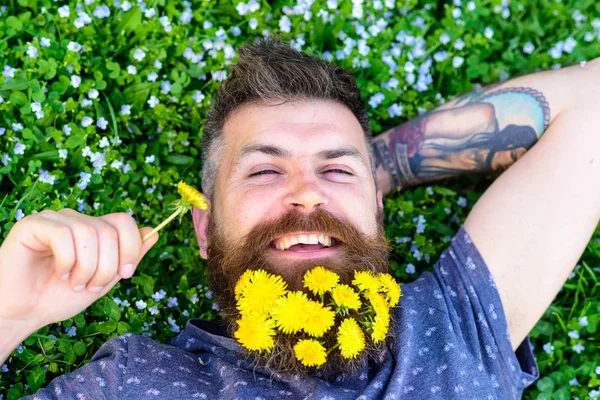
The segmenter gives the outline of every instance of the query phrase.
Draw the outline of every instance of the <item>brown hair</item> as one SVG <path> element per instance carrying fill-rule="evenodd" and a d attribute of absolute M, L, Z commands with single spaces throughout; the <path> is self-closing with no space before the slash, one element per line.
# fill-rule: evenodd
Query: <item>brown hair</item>
<path fill-rule="evenodd" d="M 278 37 L 259 37 L 252 43 L 246 43 L 238 49 L 239 59 L 231 68 L 231 72 L 225 81 L 219 87 L 205 121 L 201 148 L 203 169 L 202 186 L 204 194 L 213 202 L 218 166 L 223 145 L 222 130 L 226 120 L 240 106 L 247 103 L 265 105 L 273 101 L 279 101 L 283 104 L 289 101 L 314 99 L 333 100 L 347 106 L 357 119 L 364 132 L 374 180 L 377 190 L 377 183 L 372 146 L 372 134 L 367 111 L 354 77 L 340 67 L 329 63 L 318 57 L 301 52 L 291 47 Z"/>

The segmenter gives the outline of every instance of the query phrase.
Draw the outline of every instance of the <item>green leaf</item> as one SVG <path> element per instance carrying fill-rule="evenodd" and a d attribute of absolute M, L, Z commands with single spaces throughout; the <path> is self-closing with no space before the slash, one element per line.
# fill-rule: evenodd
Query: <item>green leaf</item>
<path fill-rule="evenodd" d="M 104 313 L 112 320 L 115 321 L 119 321 L 121 317 L 121 312 L 118 305 L 112 300 L 111 299 L 107 299 L 105 303 L 104 309 Z"/>
<path fill-rule="evenodd" d="M 78 342 L 73 345 L 73 350 L 77 356 L 81 356 L 85 354 L 87 350 L 87 349 L 86 345 L 82 342 Z"/>
<path fill-rule="evenodd" d="M 83 135 L 81 135 L 73 133 L 67 140 L 67 147 L 70 149 L 77 147 L 84 143 L 84 139 Z"/>
<path fill-rule="evenodd" d="M 142 21 L 142 15 L 141 8 L 135 7 L 126 13 L 122 19 L 122 22 L 119 31 L 125 31 L 128 35 L 137 30 Z"/>
<path fill-rule="evenodd" d="M 126 333 L 131 331 L 131 327 L 128 323 L 121 321 L 122 322 L 118 322 L 117 329 L 117 333 L 120 335 L 122 335 Z"/>
<path fill-rule="evenodd" d="M 114 332 L 117 326 L 117 322 L 115 321 L 108 321 L 98 325 L 98 330 L 100 333 L 107 334 Z"/>
<path fill-rule="evenodd" d="M 30 371 L 28 375 L 27 380 L 30 389 L 34 392 L 38 391 L 41 387 L 45 380 L 46 374 L 44 370 L 39 366 L 37 366 Z"/>
<path fill-rule="evenodd" d="M 173 154 L 175 155 L 169 155 L 165 157 L 165 161 L 172 164 L 179 165 L 189 165 L 193 164 L 195 159 L 189 156 L 177 154 Z"/>
<path fill-rule="evenodd" d="M 29 103 L 27 96 L 23 92 L 19 91 L 15 91 L 10 95 L 9 99 L 12 103 L 19 107 Z"/>
<path fill-rule="evenodd" d="M 141 286 L 143 290 L 145 296 L 149 297 L 153 294 L 154 290 L 154 279 L 150 276 L 144 274 L 140 274 L 142 275 L 135 276 L 130 279 L 133 284 Z"/>
<path fill-rule="evenodd" d="M 551 393 L 554 389 L 555 385 L 553 381 L 550 377 L 544 377 L 537 382 L 537 386 L 540 391 L 545 392 L 549 392 Z"/>

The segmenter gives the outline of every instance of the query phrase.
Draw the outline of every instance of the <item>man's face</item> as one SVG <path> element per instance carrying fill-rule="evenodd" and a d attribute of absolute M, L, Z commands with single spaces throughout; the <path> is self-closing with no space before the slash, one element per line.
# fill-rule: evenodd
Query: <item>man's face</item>
<path fill-rule="evenodd" d="M 238 279 L 246 269 L 262 269 L 282 276 L 291 290 L 302 290 L 302 278 L 307 270 L 319 265 L 339 273 L 341 283 L 351 283 L 354 270 L 370 270 L 376 272 L 387 272 L 389 251 L 382 223 L 382 205 L 381 192 L 376 192 L 363 132 L 356 118 L 346 107 L 330 101 L 291 102 L 273 107 L 244 105 L 226 121 L 223 133 L 225 143 L 209 217 L 194 210 L 194 219 L 201 249 L 207 247 L 203 257 L 207 258 L 210 285 L 216 296 L 223 316 L 232 331 L 237 316 L 234 288 Z M 292 344 L 282 341 L 275 357 L 264 359 L 265 364 L 284 371 L 298 367 L 291 351 Z M 349 369 L 352 363 L 339 358 L 331 363 L 332 368 Z M 205 237 L 201 229 L 207 225 Z M 330 346 L 336 340 L 332 335 Z"/>
<path fill-rule="evenodd" d="M 376 193 L 363 131 L 357 119 L 345 106 L 331 101 L 314 100 L 305 102 L 294 102 L 273 106 L 243 105 L 227 120 L 223 133 L 225 143 L 215 188 L 214 203 L 211 207 L 207 241 L 209 249 L 216 244 L 227 246 L 217 255 L 221 260 L 211 260 L 210 250 L 207 255 L 209 263 L 219 262 L 233 274 L 239 273 L 233 265 L 223 265 L 223 256 L 230 257 L 246 246 L 251 246 L 252 260 L 266 265 L 249 265 L 245 268 L 267 268 L 292 282 L 311 266 L 329 264 L 339 269 L 344 258 L 352 246 L 379 244 L 385 239 L 382 225 L 382 201 L 380 192 Z M 296 244 L 282 251 L 281 244 L 289 246 L 304 235 L 310 240 L 315 233 L 320 243 L 309 245 Z M 329 238 L 321 235 L 337 238 L 340 243 L 327 248 Z M 369 247 L 362 250 L 369 256 Z"/>

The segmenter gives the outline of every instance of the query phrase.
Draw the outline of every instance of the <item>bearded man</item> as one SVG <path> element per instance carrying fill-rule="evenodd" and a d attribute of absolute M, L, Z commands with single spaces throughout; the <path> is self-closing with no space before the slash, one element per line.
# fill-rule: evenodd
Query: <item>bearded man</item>
<path fill-rule="evenodd" d="M 353 77 L 341 68 L 295 50 L 277 39 L 260 39 L 239 49 L 239 58 L 216 95 L 203 130 L 203 191 L 210 205 L 207 213 L 195 207 L 193 217 L 201 257 L 207 260 L 210 283 L 222 312 L 224 324 L 192 319 L 169 346 L 144 337 L 127 334 L 107 342 L 86 365 L 55 380 L 31 398 L 140 398 L 309 399 L 432 399 L 516 399 L 539 375 L 527 335 L 551 302 L 582 253 L 600 219 L 600 145 L 598 104 L 599 62 L 521 77 L 462 97 L 373 139 L 366 110 Z M 504 171 L 481 197 L 432 270 L 403 287 L 399 305 L 392 309 L 392 325 L 385 346 L 373 348 L 351 362 L 337 356 L 327 373 L 318 368 L 302 368 L 283 344 L 280 356 L 249 354 L 233 337 L 237 318 L 235 284 L 246 270 L 259 268 L 282 276 L 290 289 L 301 290 L 303 273 L 318 264 L 339 273 L 341 282 L 350 282 L 354 270 L 387 272 L 389 249 L 383 229 L 383 196 L 398 188 L 468 172 L 485 172 Z M 41 290 L 55 293 L 25 307 L 15 303 L 11 290 L 23 290 L 27 269 L 13 276 L 7 272 L 52 242 L 48 233 L 66 225 L 79 238 L 83 222 L 102 233 L 109 224 L 118 234 L 118 241 L 137 239 L 124 248 L 135 248 L 143 256 L 153 243 L 143 245 L 131 230 L 133 221 L 124 216 L 86 217 L 70 209 L 30 216 L 15 225 L 0 251 L 0 267 L 0 318 L 3 336 L 2 359 L 30 332 L 7 322 L 26 319 L 34 327 L 72 316 L 109 290 L 119 279 L 131 277 L 132 268 L 119 267 L 128 256 L 122 254 L 110 275 L 101 261 L 88 267 L 69 258 L 69 249 L 53 245 L 55 257 L 63 252 L 66 260 L 58 261 Z M 87 254 L 83 239 L 75 243 L 77 254 Z M 41 319 L 40 304 L 47 304 Z M 31 231 L 40 235 L 35 243 Z"/>

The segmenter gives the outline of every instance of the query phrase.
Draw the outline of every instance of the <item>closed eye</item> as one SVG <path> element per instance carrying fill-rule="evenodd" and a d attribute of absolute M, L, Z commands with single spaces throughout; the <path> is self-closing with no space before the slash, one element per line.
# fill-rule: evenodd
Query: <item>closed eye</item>
<path fill-rule="evenodd" d="M 277 172 L 273 170 L 263 170 L 258 172 L 257 172 L 250 175 L 250 177 L 258 176 L 262 175 L 266 175 L 270 174 L 270 172 L 276 173 L 277 175 Z M 331 169 L 324 172 L 334 172 L 341 173 L 352 176 L 354 174 L 352 174 L 347 171 L 339 169 Z"/>

